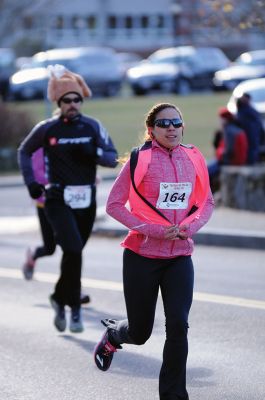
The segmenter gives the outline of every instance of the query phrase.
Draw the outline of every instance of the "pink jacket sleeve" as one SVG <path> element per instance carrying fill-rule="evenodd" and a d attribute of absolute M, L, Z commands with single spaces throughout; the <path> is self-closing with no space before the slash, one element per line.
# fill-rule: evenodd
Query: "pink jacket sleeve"
<path fill-rule="evenodd" d="M 131 230 L 134 230 L 142 234 L 159 239 L 164 239 L 165 227 L 157 224 L 150 224 L 142 221 L 133 215 L 130 211 L 126 206 L 129 196 L 130 186 L 131 182 L 130 177 L 130 166 L 129 161 L 127 161 L 114 183 L 108 198 L 107 203 L 106 210 L 108 214 Z"/>

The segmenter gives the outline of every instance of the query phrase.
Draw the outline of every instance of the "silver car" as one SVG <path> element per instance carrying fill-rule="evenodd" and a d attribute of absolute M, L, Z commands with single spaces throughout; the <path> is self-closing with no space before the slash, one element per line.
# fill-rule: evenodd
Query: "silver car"
<path fill-rule="evenodd" d="M 119 93 L 123 81 L 123 77 L 120 68 L 120 64 L 115 52 L 111 48 L 97 47 L 81 47 L 77 48 L 53 49 L 38 53 L 31 58 L 29 65 L 13 74 L 10 79 L 10 99 L 18 99 L 27 100 L 46 97 L 48 75 L 47 66 L 51 64 L 53 65 L 58 64 L 64 65 L 68 69 L 83 76 L 95 96 L 114 96 Z"/>
<path fill-rule="evenodd" d="M 215 90 L 233 90 L 239 83 L 249 79 L 252 79 L 265 77 L 265 50 L 256 50 L 254 51 L 246 52 L 241 54 L 228 68 L 217 71 L 216 72 L 213 79 L 213 82 Z"/>

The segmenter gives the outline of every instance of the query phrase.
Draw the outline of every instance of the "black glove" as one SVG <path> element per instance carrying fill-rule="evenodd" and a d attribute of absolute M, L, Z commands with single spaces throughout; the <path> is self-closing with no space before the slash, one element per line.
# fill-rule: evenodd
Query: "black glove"
<path fill-rule="evenodd" d="M 44 193 L 45 189 L 44 185 L 40 184 L 37 182 L 32 182 L 27 186 L 29 193 L 31 197 L 31 198 L 36 199 L 38 198 Z"/>

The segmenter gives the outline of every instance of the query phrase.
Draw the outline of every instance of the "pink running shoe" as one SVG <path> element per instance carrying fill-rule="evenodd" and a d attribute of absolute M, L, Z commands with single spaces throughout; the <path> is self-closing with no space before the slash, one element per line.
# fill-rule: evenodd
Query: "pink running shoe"
<path fill-rule="evenodd" d="M 111 364 L 113 357 L 114 353 L 118 351 L 116 350 L 122 348 L 119 344 L 117 345 L 112 345 L 113 341 L 111 336 L 111 332 L 113 329 L 111 325 L 110 321 L 115 323 L 115 321 L 106 319 L 101 321 L 101 322 L 104 326 L 108 326 L 102 338 L 98 344 L 97 345 L 94 352 L 94 358 L 96 365 L 99 369 L 103 371 L 107 371 L 109 368 Z M 112 340 L 112 343 L 109 342 Z"/>

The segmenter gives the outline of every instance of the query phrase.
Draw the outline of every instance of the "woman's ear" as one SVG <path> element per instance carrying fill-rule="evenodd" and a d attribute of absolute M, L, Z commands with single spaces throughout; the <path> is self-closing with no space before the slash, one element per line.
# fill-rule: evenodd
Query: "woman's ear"
<path fill-rule="evenodd" d="M 151 139 L 154 139 L 154 135 L 152 131 L 152 127 L 148 127 L 148 133 Z"/>

